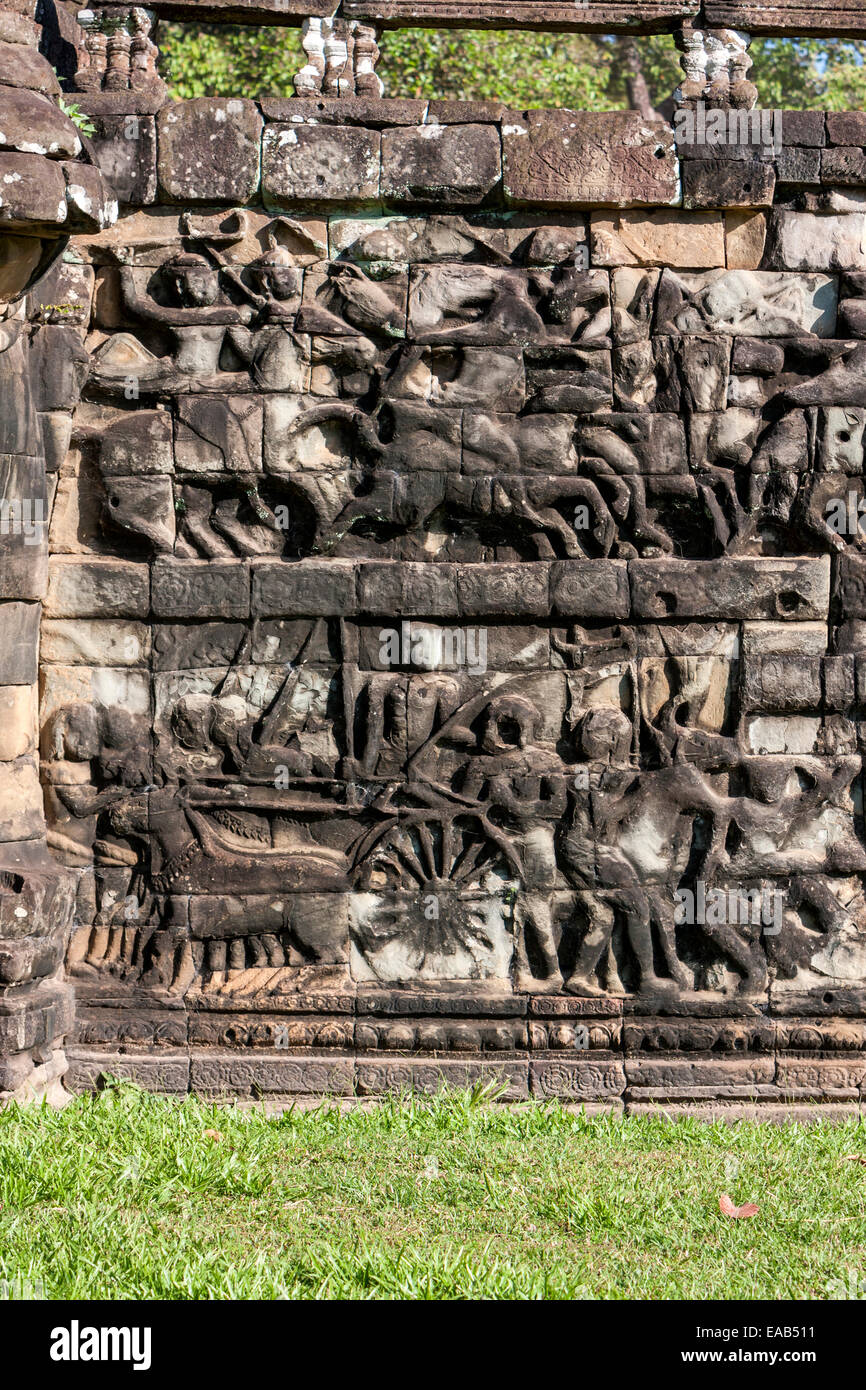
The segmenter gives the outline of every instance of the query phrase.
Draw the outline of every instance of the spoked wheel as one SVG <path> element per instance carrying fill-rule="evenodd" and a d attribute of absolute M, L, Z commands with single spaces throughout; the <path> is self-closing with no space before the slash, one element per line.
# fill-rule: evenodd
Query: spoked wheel
<path fill-rule="evenodd" d="M 476 887 L 492 873 L 502 878 L 512 878 L 518 871 L 518 862 L 513 849 L 504 835 L 478 814 L 423 811 L 406 814 L 362 842 L 356 860 L 361 889 L 435 891 L 436 885 L 455 889 Z"/>

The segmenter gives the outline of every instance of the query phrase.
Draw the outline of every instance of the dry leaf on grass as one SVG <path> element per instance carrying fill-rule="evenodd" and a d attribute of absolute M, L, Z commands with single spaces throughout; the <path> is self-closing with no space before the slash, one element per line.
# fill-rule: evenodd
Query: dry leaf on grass
<path fill-rule="evenodd" d="M 842 1157 L 842 1162 L 855 1162 L 862 1165 L 866 1165 L 866 1155 L 856 1154 L 849 1154 Z"/>
<path fill-rule="evenodd" d="M 220 1131 L 213 1129 L 207 1129 L 203 1132 L 203 1136 L 210 1139 L 214 1142 L 220 1142 L 223 1137 Z"/>
<path fill-rule="evenodd" d="M 740 1206 L 736 1206 L 727 1193 L 722 1193 L 719 1199 L 719 1210 L 724 1215 L 733 1218 L 749 1218 L 755 1216 L 760 1208 L 754 1203 L 746 1203 Z"/>

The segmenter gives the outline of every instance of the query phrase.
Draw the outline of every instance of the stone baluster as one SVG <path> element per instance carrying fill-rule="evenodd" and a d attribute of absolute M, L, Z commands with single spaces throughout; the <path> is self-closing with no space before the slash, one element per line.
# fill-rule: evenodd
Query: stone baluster
<path fill-rule="evenodd" d="M 353 24 L 354 42 L 354 86 L 356 95 L 379 98 L 383 95 L 384 85 L 380 77 L 376 74 L 375 69 L 380 54 L 375 27 L 357 22 Z"/>
<path fill-rule="evenodd" d="M 130 75 L 132 36 L 122 24 L 109 37 L 107 43 L 107 68 L 103 85 L 105 90 L 113 91 L 126 90 L 130 87 Z"/>
<path fill-rule="evenodd" d="M 321 94 L 325 68 L 323 20 L 317 18 L 309 18 L 304 21 L 302 44 L 308 61 L 294 77 L 296 95 L 302 98 Z"/>
<path fill-rule="evenodd" d="M 690 105 L 700 101 L 711 107 L 729 106 L 743 110 L 752 110 L 757 100 L 757 87 L 746 78 L 752 62 L 747 52 L 751 37 L 742 31 L 730 29 L 707 30 L 683 29 L 675 37 L 681 52 L 681 63 L 685 76 L 675 94 L 675 101 L 680 105 Z"/>
<path fill-rule="evenodd" d="M 130 77 L 130 87 L 135 90 L 151 89 L 157 84 L 162 85 L 157 69 L 158 47 L 153 38 L 155 26 L 148 12 L 140 7 L 136 7 L 131 11 L 130 22 L 132 30 Z"/>
<path fill-rule="evenodd" d="M 353 21 L 309 18 L 303 24 L 303 47 L 308 60 L 293 79 L 297 96 L 315 96 L 321 94 L 332 97 L 356 95 L 378 98 L 383 94 L 383 83 L 374 70 L 380 54 L 375 26 Z"/>
<path fill-rule="evenodd" d="M 324 48 L 325 70 L 322 86 L 323 94 L 330 96 L 342 96 L 351 94 L 354 89 L 354 83 L 351 51 L 354 41 L 348 27 L 344 21 L 325 20 L 323 24 L 325 32 Z"/>
<path fill-rule="evenodd" d="M 84 63 L 79 60 L 79 68 L 75 80 L 75 89 L 83 91 L 98 91 L 102 89 L 107 66 L 107 35 L 99 28 L 96 15 L 91 11 L 85 11 L 79 17 L 79 22 L 84 31 L 83 49 Z"/>

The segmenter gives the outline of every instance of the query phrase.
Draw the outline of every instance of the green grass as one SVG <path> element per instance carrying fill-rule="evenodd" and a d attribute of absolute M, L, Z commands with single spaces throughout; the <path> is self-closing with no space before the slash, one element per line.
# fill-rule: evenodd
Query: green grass
<path fill-rule="evenodd" d="M 856 1122 L 811 1125 L 709 1124 L 694 1120 L 587 1118 L 552 1105 L 496 1106 L 481 1091 L 449 1092 L 425 1101 L 395 1098 L 374 1109 L 343 1112 L 331 1106 L 269 1118 L 259 1112 L 155 1097 L 126 1084 L 112 1084 L 97 1096 L 78 1099 L 63 1111 L 10 1107 L 0 1113 L 0 1275 L 14 1291 L 32 1283 L 53 1299 L 263 1299 L 828 1298 L 836 1281 L 866 1279 L 866 1166 L 847 1156 L 866 1155 L 866 1128 Z M 760 1204 L 758 1217 L 740 1221 L 720 1216 L 717 1199 L 722 1192 Z"/>

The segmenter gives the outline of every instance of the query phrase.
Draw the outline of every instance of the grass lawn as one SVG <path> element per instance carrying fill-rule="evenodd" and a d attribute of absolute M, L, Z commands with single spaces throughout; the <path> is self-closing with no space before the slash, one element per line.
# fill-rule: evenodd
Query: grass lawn
<path fill-rule="evenodd" d="M 425 1101 L 395 1099 L 374 1109 L 341 1113 L 333 1106 L 268 1118 L 259 1112 L 155 1097 L 124 1083 L 56 1111 L 33 1107 L 0 1111 L 0 1275 L 14 1291 L 29 1282 L 51 1299 L 531 1298 L 677 1299 L 828 1298 L 866 1275 L 866 1127 L 856 1122 L 807 1126 L 585 1117 L 551 1105 L 497 1106 L 480 1091 L 450 1092 Z M 720 1193 L 761 1208 L 751 1220 L 719 1214 Z"/>

